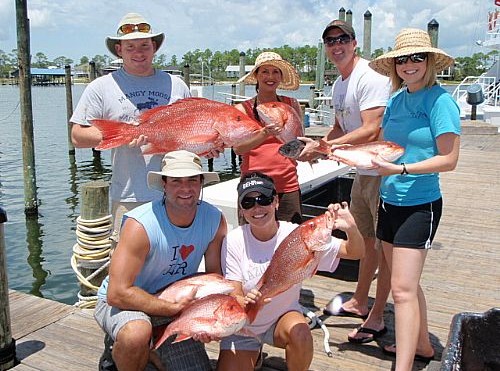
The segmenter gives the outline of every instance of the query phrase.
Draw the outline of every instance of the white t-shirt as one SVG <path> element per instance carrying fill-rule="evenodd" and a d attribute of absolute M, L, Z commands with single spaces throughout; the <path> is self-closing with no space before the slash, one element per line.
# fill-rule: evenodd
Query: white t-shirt
<path fill-rule="evenodd" d="M 340 126 L 345 134 L 349 133 L 361 127 L 362 122 L 361 117 L 361 112 L 368 109 L 376 107 L 386 107 L 391 87 L 389 78 L 376 72 L 370 67 L 367 60 L 360 58 L 356 64 L 349 77 L 344 80 L 339 76 L 336 80 L 332 88 L 332 94 L 335 111 L 335 116 Z M 358 174 L 372 175 L 372 171 L 359 169 Z"/>
<path fill-rule="evenodd" d="M 180 78 L 158 70 L 151 76 L 141 77 L 128 74 L 123 68 L 112 73 L 98 78 L 90 83 L 85 89 L 70 120 L 71 122 L 82 125 L 91 125 L 90 119 L 103 119 L 119 121 L 126 123 L 134 123 L 141 112 L 162 105 L 166 105 L 190 96 L 189 88 Z M 158 171 L 161 167 L 162 155 L 143 155 L 140 148 L 130 148 L 125 145 L 111 150 L 112 174 L 110 192 L 110 196 L 113 201 L 132 202 L 146 202 L 161 198 L 162 193 L 158 191 L 149 189 L 147 185 L 147 171 Z"/>
<path fill-rule="evenodd" d="M 253 236 L 248 224 L 238 227 L 229 232 L 222 245 L 222 269 L 227 279 L 237 281 L 242 283 L 244 294 L 255 287 L 268 266 L 275 251 L 279 245 L 298 225 L 288 222 L 280 221 L 277 233 L 273 238 L 267 241 L 260 241 Z M 285 313 L 291 310 L 301 311 L 299 303 L 301 284 L 296 284 L 286 291 L 274 297 L 270 303 L 263 306 L 258 313 L 254 322 L 244 328 L 256 334 L 261 334 L 269 328 Z M 342 240 L 332 237 L 332 242 L 320 260 L 318 270 L 333 272 L 337 268 L 339 261 L 337 255 Z"/>

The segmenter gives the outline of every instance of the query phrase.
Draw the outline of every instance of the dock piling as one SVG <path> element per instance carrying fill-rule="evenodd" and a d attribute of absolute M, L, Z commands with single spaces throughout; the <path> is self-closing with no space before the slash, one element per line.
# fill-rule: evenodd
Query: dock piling
<path fill-rule="evenodd" d="M 4 224 L 7 220 L 7 215 L 5 210 L 0 207 L 0 302 L 2 303 L 2 307 L 0 311 L 0 371 L 6 370 L 12 368 L 15 364 L 15 356 L 16 354 L 15 341 L 12 336 L 10 317 L 9 295 L 6 260 L 6 249 L 4 235 Z"/>
<path fill-rule="evenodd" d="M 67 116 L 68 134 L 68 150 L 70 155 L 75 155 L 75 149 L 71 140 L 71 133 L 72 125 L 70 121 L 73 112 L 72 89 L 71 88 L 72 83 L 71 74 L 71 69 L 70 65 L 65 65 L 65 73 L 66 101 Z"/>

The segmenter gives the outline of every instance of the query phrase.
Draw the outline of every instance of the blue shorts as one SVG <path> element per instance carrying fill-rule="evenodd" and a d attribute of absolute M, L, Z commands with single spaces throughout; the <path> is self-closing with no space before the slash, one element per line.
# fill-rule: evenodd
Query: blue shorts
<path fill-rule="evenodd" d="M 430 249 L 432 241 L 437 230 L 442 213 L 442 197 L 437 200 L 432 202 L 419 205 L 409 206 L 397 206 L 380 201 L 378 212 L 377 237 L 382 241 L 390 243 L 396 247 L 400 247 L 422 249 Z"/>
<path fill-rule="evenodd" d="M 264 343 L 274 346 L 274 333 L 276 326 L 275 322 L 266 332 L 260 334 L 256 337 L 243 336 L 239 335 L 231 335 L 220 340 L 220 350 L 242 351 L 258 351 Z"/>

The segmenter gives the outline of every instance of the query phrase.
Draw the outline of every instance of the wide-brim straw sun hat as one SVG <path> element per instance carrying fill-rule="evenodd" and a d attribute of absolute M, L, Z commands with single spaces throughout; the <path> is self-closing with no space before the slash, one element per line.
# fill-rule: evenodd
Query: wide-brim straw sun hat
<path fill-rule="evenodd" d="M 393 50 L 382 55 L 369 63 L 370 67 L 379 73 L 389 77 L 394 69 L 394 58 L 402 56 L 411 55 L 417 53 L 432 53 L 435 57 L 435 67 L 437 72 L 444 70 L 453 63 L 454 59 L 442 50 L 438 48 L 433 47 L 431 41 L 429 34 L 426 31 L 418 29 L 408 28 L 400 31 L 400 33 L 396 36 L 395 45 Z"/>
<path fill-rule="evenodd" d="M 156 47 L 158 51 L 163 42 L 165 37 L 164 33 L 153 33 L 152 28 L 149 22 L 141 15 L 137 13 L 127 13 L 120 21 L 117 28 L 117 32 L 116 36 L 111 36 L 107 37 L 105 41 L 108 49 L 115 56 L 120 57 L 116 54 L 115 45 L 122 40 L 128 40 L 148 38 L 152 38 L 156 43 Z M 121 27 L 128 24 L 133 25 L 138 25 L 143 23 L 147 24 L 151 27 L 148 32 L 140 32 L 137 28 L 132 32 L 128 33 L 124 33 L 121 31 Z"/>
<path fill-rule="evenodd" d="M 164 182 L 162 178 L 163 176 L 176 177 L 189 177 L 197 175 L 204 175 L 204 184 L 219 182 L 219 177 L 217 173 L 204 171 L 202 169 L 202 163 L 199 156 L 191 152 L 183 150 L 179 150 L 166 153 L 163 157 L 161 171 L 157 172 L 153 171 L 149 171 L 147 177 L 147 181 L 149 188 L 164 192 Z"/>
<path fill-rule="evenodd" d="M 237 81 L 238 83 L 243 82 L 246 84 L 257 84 L 256 72 L 259 67 L 263 65 L 271 65 L 280 69 L 282 73 L 282 80 L 277 89 L 290 90 L 298 90 L 300 83 L 300 76 L 296 70 L 289 62 L 285 60 L 278 54 L 274 52 L 263 52 L 257 56 L 254 66 L 251 71 Z"/>

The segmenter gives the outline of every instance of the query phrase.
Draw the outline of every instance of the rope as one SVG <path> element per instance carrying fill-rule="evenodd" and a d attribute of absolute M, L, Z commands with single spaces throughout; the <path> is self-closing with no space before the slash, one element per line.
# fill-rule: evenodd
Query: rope
<path fill-rule="evenodd" d="M 329 345 L 329 340 L 330 336 L 328 328 L 326 326 L 320 318 L 313 312 L 307 308 L 302 306 L 301 305 L 302 312 L 304 315 L 308 317 L 311 321 L 310 325 L 309 323 L 309 328 L 312 329 L 319 325 L 322 330 L 324 334 L 323 342 L 325 353 L 329 356 L 327 357 L 332 357 L 333 355 Z"/>
<path fill-rule="evenodd" d="M 74 305 L 80 308 L 89 309 L 95 308 L 97 301 L 97 293 L 100 283 L 94 284 L 91 281 L 107 270 L 110 263 L 110 257 L 111 243 L 110 238 L 113 229 L 112 216 L 110 215 L 101 218 L 90 220 L 83 219 L 79 216 L 77 219 L 76 238 L 76 243 L 72 246 L 73 254 L 71 258 L 71 266 L 75 273 L 78 280 L 83 287 L 78 294 L 78 301 Z M 82 271 L 83 269 L 92 271 L 86 277 Z"/>

